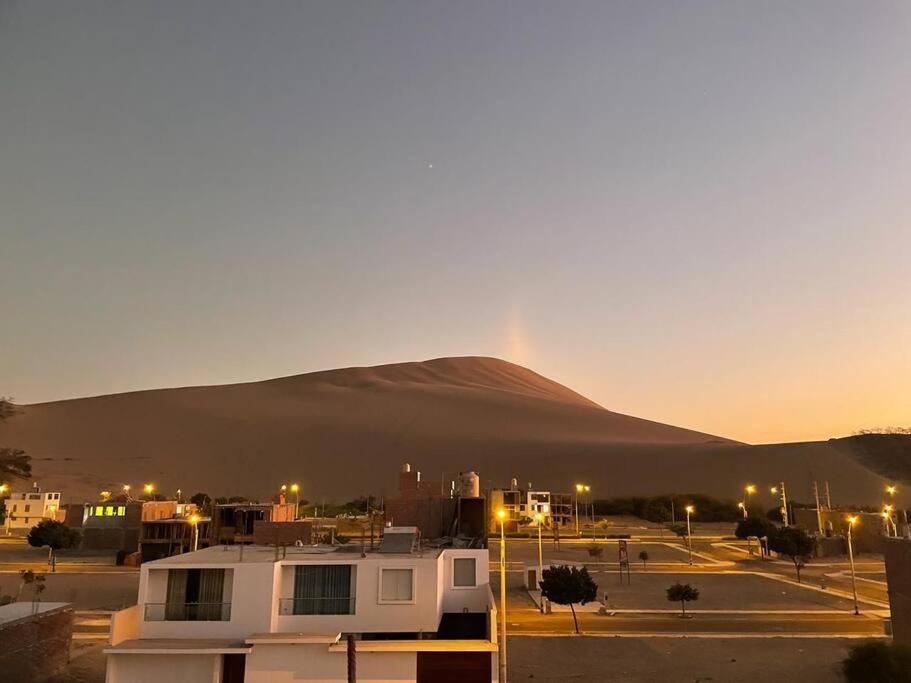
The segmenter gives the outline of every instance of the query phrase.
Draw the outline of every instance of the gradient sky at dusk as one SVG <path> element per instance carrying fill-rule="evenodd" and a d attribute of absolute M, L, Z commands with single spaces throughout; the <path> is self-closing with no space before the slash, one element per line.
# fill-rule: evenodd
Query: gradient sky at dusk
<path fill-rule="evenodd" d="M 753 442 L 823 438 L 870 426 L 911 425 L 911 4 L 903 0 L 740 2 L 340 2 L 0 0 L 0 393 L 31 402 L 144 388 L 252 380 L 321 369 L 458 355 L 493 355 L 522 363 L 618 411 Z"/>

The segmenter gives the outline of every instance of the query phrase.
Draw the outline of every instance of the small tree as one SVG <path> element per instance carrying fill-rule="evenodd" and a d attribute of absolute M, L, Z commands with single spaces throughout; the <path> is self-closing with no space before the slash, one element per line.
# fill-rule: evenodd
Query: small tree
<path fill-rule="evenodd" d="M 29 544 L 34 547 L 49 547 L 49 561 L 52 573 L 56 571 L 56 551 L 76 547 L 81 542 L 81 536 L 79 532 L 68 527 L 64 524 L 55 520 L 43 520 L 30 530 L 27 539 Z"/>
<path fill-rule="evenodd" d="M 681 617 L 686 617 L 686 603 L 690 601 L 695 601 L 699 599 L 699 590 L 693 587 L 689 584 L 682 584 L 678 582 L 666 589 L 667 597 L 668 601 L 681 603 L 682 611 Z"/>
<path fill-rule="evenodd" d="M 596 599 L 597 593 L 597 586 L 589 574 L 587 568 L 570 567 L 571 566 L 554 566 L 543 570 L 542 577 L 540 584 L 542 595 L 554 603 L 562 605 L 569 605 L 572 613 L 576 634 L 580 633 L 577 617 L 574 608 L 575 603 L 583 605 Z"/>
<path fill-rule="evenodd" d="M 781 555 L 790 558 L 795 567 L 798 583 L 801 582 L 801 570 L 810 560 L 816 548 L 816 539 L 808 534 L 804 529 L 796 527 L 786 527 L 778 531 L 776 535 L 769 537 L 769 548 Z"/>
<path fill-rule="evenodd" d="M 646 564 L 649 559 L 649 555 L 647 551 L 644 550 L 639 552 L 638 559 L 642 562 L 644 572 L 647 569 Z"/>
<path fill-rule="evenodd" d="M 889 644 L 882 642 L 872 642 L 858 645 L 852 647 L 849 655 L 844 661 L 842 667 L 844 675 L 848 683 L 906 683 L 911 680 L 911 647 L 900 644 Z"/>
<path fill-rule="evenodd" d="M 760 537 L 766 536 L 770 539 L 777 534 L 778 530 L 775 524 L 766 518 L 756 517 L 750 517 L 738 521 L 735 531 L 735 536 L 739 539 L 746 539 L 753 536 Z"/>
<path fill-rule="evenodd" d="M 677 536 L 682 538 L 687 536 L 687 528 L 685 524 L 670 524 L 667 528 L 673 533 Z"/>

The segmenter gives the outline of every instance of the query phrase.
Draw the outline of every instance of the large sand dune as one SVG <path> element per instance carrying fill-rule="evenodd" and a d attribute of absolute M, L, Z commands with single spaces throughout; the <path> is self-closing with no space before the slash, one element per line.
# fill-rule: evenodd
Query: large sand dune
<path fill-rule="evenodd" d="M 35 478 L 45 487 L 61 488 L 71 501 L 126 483 L 155 482 L 159 490 L 265 497 L 283 482 L 300 481 L 306 499 L 332 499 L 364 493 L 391 494 L 400 464 L 407 461 L 423 471 L 426 479 L 454 478 L 459 470 L 475 469 L 481 473 L 484 486 L 505 484 L 511 476 L 543 488 L 567 491 L 575 480 L 589 481 L 599 496 L 694 491 L 734 497 L 744 481 L 769 482 L 785 479 L 798 499 L 806 497 L 812 478 L 829 479 L 836 499 L 877 501 L 881 491 L 882 475 L 873 471 L 875 459 L 856 457 L 850 448 L 825 442 L 753 447 L 710 435 L 611 412 L 567 388 L 522 367 L 492 358 L 467 357 L 320 372 L 245 384 L 154 390 L 20 406 L 20 413 L 0 427 L 0 444 L 22 448 L 33 456 Z"/>

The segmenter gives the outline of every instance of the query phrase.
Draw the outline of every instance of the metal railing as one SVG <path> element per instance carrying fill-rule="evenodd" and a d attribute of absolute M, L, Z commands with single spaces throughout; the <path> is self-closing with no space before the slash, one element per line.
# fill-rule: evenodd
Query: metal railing
<path fill-rule="evenodd" d="M 355 615 L 355 597 L 341 597 L 339 598 L 282 598 L 279 602 L 279 615 L 283 616 L 294 615 Z"/>
<path fill-rule="evenodd" d="M 231 603 L 145 603 L 145 621 L 230 621 L 231 615 Z"/>

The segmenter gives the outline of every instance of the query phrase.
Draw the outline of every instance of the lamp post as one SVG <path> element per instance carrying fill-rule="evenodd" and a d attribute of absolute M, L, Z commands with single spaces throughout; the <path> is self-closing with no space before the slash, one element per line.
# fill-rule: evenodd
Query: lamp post
<path fill-rule="evenodd" d="M 506 511 L 500 508 L 496 513 L 500 526 L 500 634 L 499 679 L 500 683 L 506 683 L 507 679 L 506 627 L 506 574 L 505 525 Z"/>
<path fill-rule="evenodd" d="M 196 514 L 192 514 L 188 519 L 193 529 L 193 551 L 198 550 L 198 525 L 200 520 L 200 516 Z"/>
<path fill-rule="evenodd" d="M 890 497 L 890 505 L 884 505 L 884 509 L 889 513 L 889 520 L 893 528 L 894 536 L 898 537 L 897 526 L 892 514 L 892 510 L 894 509 L 894 501 L 897 488 L 895 485 L 888 485 L 885 487 L 885 491 Z"/>
<path fill-rule="evenodd" d="M 694 510 L 695 509 L 693 505 L 687 505 L 685 508 L 686 513 L 687 531 L 687 543 L 689 555 L 689 564 L 693 565 L 692 547 L 691 540 L 691 534 L 690 517 Z"/>
<path fill-rule="evenodd" d="M 576 535 L 579 536 L 580 534 L 579 517 L 579 495 L 583 492 L 584 488 L 582 484 L 576 484 L 575 487 L 576 494 L 575 497 L 575 517 Z"/>
<path fill-rule="evenodd" d="M 860 615 L 859 611 L 857 598 L 855 569 L 853 553 L 852 532 L 854 526 L 858 521 L 858 516 L 851 516 L 847 518 L 848 524 L 847 542 L 851 573 L 853 598 L 854 604 L 854 615 Z"/>
<path fill-rule="evenodd" d="M 748 518 L 748 510 L 749 496 L 756 492 L 756 486 L 752 484 L 747 484 L 744 489 L 743 508 L 744 518 Z"/>
<path fill-rule="evenodd" d="M 537 577 L 539 584 L 536 588 L 540 588 L 540 582 L 543 577 L 543 556 L 542 533 L 542 528 L 545 518 L 544 514 L 539 512 L 535 516 L 538 528 L 537 530 L 538 534 L 538 573 Z M 542 594 L 540 606 L 540 611 L 544 613 L 544 603 L 543 594 Z"/>
<path fill-rule="evenodd" d="M 144 485 L 144 491 L 145 495 L 149 497 L 150 501 L 151 499 L 154 488 L 154 486 L 152 483 L 148 483 Z"/>
<path fill-rule="evenodd" d="M 589 508 L 591 513 L 590 518 L 592 526 L 592 537 L 594 541 L 595 535 L 594 512 L 593 505 L 593 500 L 590 493 L 591 489 L 590 485 L 585 485 L 584 488 L 588 502 Z"/>
<path fill-rule="evenodd" d="M 295 508 L 293 518 L 296 522 L 297 518 L 299 505 L 299 491 L 300 487 L 297 483 L 293 483 L 290 488 L 291 492 L 295 494 Z"/>
<path fill-rule="evenodd" d="M 124 484 L 122 487 L 122 491 L 123 491 L 126 497 L 127 501 L 131 500 L 130 492 L 131 488 L 132 487 L 128 484 Z"/>
<path fill-rule="evenodd" d="M 746 505 L 742 501 L 737 503 L 738 508 L 740 509 L 743 515 L 743 518 L 746 519 L 747 517 Z"/>
<path fill-rule="evenodd" d="M 789 518 L 786 493 L 784 482 L 780 482 L 778 486 L 773 486 L 770 490 L 773 495 L 778 494 L 780 497 L 782 522 L 785 527 L 789 526 Z"/>

